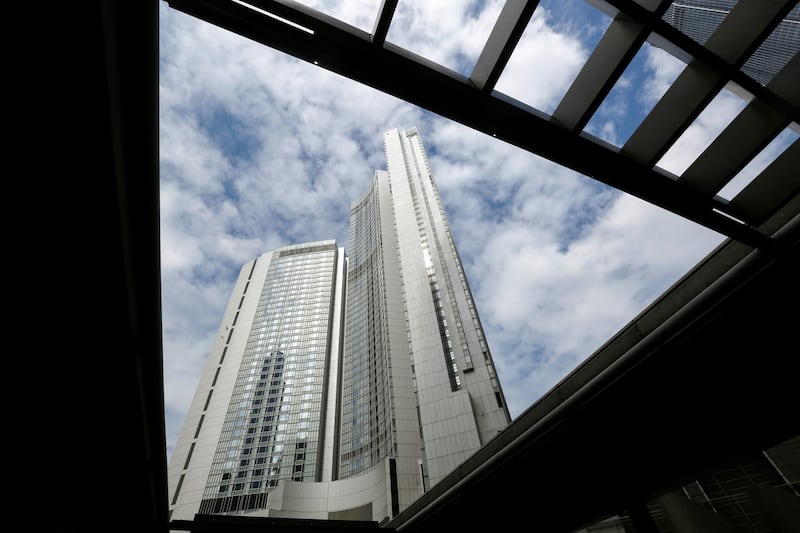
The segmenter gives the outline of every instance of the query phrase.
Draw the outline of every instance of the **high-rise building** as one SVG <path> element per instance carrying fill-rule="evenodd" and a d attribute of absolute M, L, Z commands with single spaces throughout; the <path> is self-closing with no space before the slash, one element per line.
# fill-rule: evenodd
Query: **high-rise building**
<path fill-rule="evenodd" d="M 169 465 L 171 519 L 193 519 L 196 513 L 323 519 L 383 520 L 397 515 L 511 423 L 510 418 L 476 308 L 417 129 L 385 132 L 386 170 L 377 170 L 366 193 L 351 205 L 349 254 L 333 240 L 296 244 L 271 251 L 243 265 Z"/>
<path fill-rule="evenodd" d="M 268 491 L 287 480 L 323 480 L 323 473 L 331 471 L 333 433 L 330 423 L 336 403 L 328 397 L 337 386 L 328 382 L 337 375 L 340 349 L 341 300 L 343 295 L 344 252 L 332 240 L 284 247 L 264 254 L 243 266 L 227 307 L 169 466 L 172 505 L 176 515 L 191 518 L 197 512 L 207 514 L 265 508 Z"/>
<path fill-rule="evenodd" d="M 742 66 L 742 71 L 763 85 L 768 84 L 772 79 L 800 49 L 800 4 L 791 9 L 787 15 L 752 53 Z M 738 0 L 683 0 L 672 2 L 663 15 L 665 21 L 697 42 L 705 44 L 720 24 L 736 5 Z"/>

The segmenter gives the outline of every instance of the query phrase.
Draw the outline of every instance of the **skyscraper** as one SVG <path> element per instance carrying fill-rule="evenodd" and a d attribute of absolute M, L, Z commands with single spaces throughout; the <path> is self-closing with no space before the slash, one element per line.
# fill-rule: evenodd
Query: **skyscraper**
<path fill-rule="evenodd" d="M 269 252 L 243 265 L 169 466 L 171 519 L 192 519 L 196 513 L 226 513 L 272 517 L 383 520 L 399 513 L 507 426 L 510 418 L 476 309 L 417 129 L 386 131 L 384 142 L 388 170 L 377 170 L 366 193 L 351 205 L 348 255 L 332 240 L 292 245 Z"/>
<path fill-rule="evenodd" d="M 800 4 L 791 9 L 787 15 L 752 53 L 742 66 L 742 71 L 763 85 L 767 85 L 773 78 L 797 52 L 800 47 Z M 697 42 L 705 44 L 720 24 L 736 5 L 738 0 L 683 0 L 672 2 L 663 15 L 664 20 Z"/>

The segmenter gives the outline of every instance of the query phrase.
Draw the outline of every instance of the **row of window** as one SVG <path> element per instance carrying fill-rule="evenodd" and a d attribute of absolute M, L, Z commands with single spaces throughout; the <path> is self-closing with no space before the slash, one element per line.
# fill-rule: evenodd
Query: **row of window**
<path fill-rule="evenodd" d="M 271 312 L 267 310 L 263 310 L 256 313 L 253 323 L 255 328 L 259 329 L 265 327 L 276 333 L 292 333 L 304 327 L 315 326 L 323 326 L 327 325 L 330 308 L 327 306 L 310 306 L 306 308 L 297 307 L 297 309 L 285 310 L 279 313 Z M 293 317 L 298 320 L 286 320 Z"/>
<path fill-rule="evenodd" d="M 267 296 L 271 293 L 275 293 L 280 300 L 290 297 L 296 297 L 302 294 L 316 292 L 323 295 L 329 292 L 332 286 L 333 278 L 333 270 L 330 268 L 317 270 L 300 272 L 293 272 L 278 276 L 269 275 L 265 280 L 265 284 L 262 293 Z"/>
<path fill-rule="evenodd" d="M 331 294 L 331 282 L 324 283 L 308 281 L 299 286 L 295 283 L 271 288 L 265 291 L 264 296 L 265 306 L 269 308 L 281 308 L 294 306 L 302 304 L 329 302 Z"/>

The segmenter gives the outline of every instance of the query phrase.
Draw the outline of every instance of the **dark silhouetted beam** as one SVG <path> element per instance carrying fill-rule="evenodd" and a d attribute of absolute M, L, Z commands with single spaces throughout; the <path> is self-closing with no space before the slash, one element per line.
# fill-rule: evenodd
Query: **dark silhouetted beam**
<path fill-rule="evenodd" d="M 554 119 L 565 127 L 574 131 L 582 131 L 635 56 L 651 32 L 653 24 L 661 17 L 671 3 L 671 0 L 664 0 L 652 16 L 652 23 L 647 25 L 633 21 L 624 14 L 617 14 L 577 76 L 553 114 Z"/>
<path fill-rule="evenodd" d="M 398 0 L 383 0 L 373 29 L 372 42 L 377 45 L 383 45 L 389 30 L 393 16 L 397 6 Z"/>
<path fill-rule="evenodd" d="M 706 194 L 715 194 L 782 131 L 790 122 L 787 116 L 755 98 L 736 116 L 726 128 L 713 142 L 681 175 L 681 180 Z M 800 55 L 796 55 L 769 83 L 769 88 L 775 93 L 784 97 L 794 105 L 800 105 L 800 93 L 797 80 L 800 80 Z"/>
<path fill-rule="evenodd" d="M 388 43 L 381 47 L 374 46 L 369 35 L 343 24 L 334 26 L 303 13 L 288 13 L 282 3 L 283 16 L 313 30 L 312 34 L 225 0 L 184 1 L 175 0 L 170 5 L 191 15 L 409 102 L 526 150 L 754 247 L 769 249 L 774 247 L 774 241 L 755 228 L 717 212 L 725 210 L 726 204 L 700 194 L 671 177 L 636 161 L 598 139 L 585 134 L 578 135 L 559 125 L 543 114 L 509 98 L 483 92 L 465 77 Z M 258 2 L 261 6 L 274 2 Z"/>
<path fill-rule="evenodd" d="M 538 0 L 508 0 L 505 4 L 475 65 L 470 76 L 471 81 L 480 89 L 486 92 L 491 92 L 496 84 L 538 4 Z"/>
<path fill-rule="evenodd" d="M 693 60 L 685 68 L 623 146 L 623 152 L 646 166 L 654 166 L 719 92 L 729 80 L 724 75 L 698 60 Z M 741 0 L 725 18 L 704 46 L 727 63 L 737 68 L 744 64 L 750 55 L 784 18 L 787 10 L 785 4 L 778 2 L 763 2 L 759 0 Z"/>

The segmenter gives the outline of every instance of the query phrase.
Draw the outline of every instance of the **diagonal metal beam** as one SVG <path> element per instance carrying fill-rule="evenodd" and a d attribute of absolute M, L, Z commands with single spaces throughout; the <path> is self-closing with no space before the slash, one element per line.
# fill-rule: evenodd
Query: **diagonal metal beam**
<path fill-rule="evenodd" d="M 617 16 L 608 28 L 587 61 L 553 113 L 553 118 L 572 131 L 581 131 L 586 125 L 631 61 L 649 33 L 646 27 L 628 20 L 623 16 Z"/>
<path fill-rule="evenodd" d="M 648 0 L 653 12 L 646 21 L 642 18 L 637 21 L 632 20 L 624 13 L 617 13 L 590 56 L 553 113 L 553 118 L 565 127 L 575 131 L 581 131 L 591 119 L 651 33 L 655 24 L 659 21 L 671 3 L 671 0 Z M 602 10 L 603 4 L 595 4 Z"/>
<path fill-rule="evenodd" d="M 686 67 L 623 146 L 623 151 L 643 164 L 649 166 L 655 165 L 719 92 L 729 80 L 724 75 L 697 60 L 693 60 Z M 740 0 L 709 39 L 705 47 L 737 70 L 786 15 L 786 4 L 781 2 L 763 2 L 759 0 Z"/>
<path fill-rule="evenodd" d="M 663 0 L 652 15 L 650 23 L 646 24 L 632 20 L 622 13 L 617 14 L 554 112 L 553 118 L 570 130 L 579 131 L 584 128 L 635 56 L 651 32 L 654 22 L 659 20 L 670 4 L 670 0 Z"/>
<path fill-rule="evenodd" d="M 398 2 L 398 0 L 383 0 L 372 33 L 372 42 L 377 45 L 382 46 L 384 43 L 388 33 Z"/>
<path fill-rule="evenodd" d="M 790 123 L 789 118 L 755 98 L 740 112 L 713 142 L 681 175 L 681 180 L 706 194 L 715 194 L 782 131 Z M 800 94 L 797 83 L 800 78 L 800 55 L 796 55 L 769 83 L 770 90 L 784 97 L 794 105 L 800 106 Z"/>
<path fill-rule="evenodd" d="M 470 76 L 471 81 L 480 89 L 486 92 L 492 91 L 524 31 L 539 2 L 538 0 L 507 0 L 474 67 Z"/>
<path fill-rule="evenodd" d="M 654 23 L 651 38 L 651 44 L 664 47 L 670 51 L 679 55 L 687 55 L 703 64 L 707 68 L 718 73 L 723 77 L 735 83 L 770 106 L 789 117 L 791 121 L 800 122 L 800 110 L 797 106 L 793 106 L 783 98 L 742 72 L 739 68 L 722 59 L 715 53 L 661 19 Z M 651 13 L 634 0 L 591 0 L 594 2 L 608 6 L 612 9 L 622 12 L 631 19 L 641 24 L 646 24 L 651 18 Z M 780 12 L 782 17 L 786 17 L 796 4 L 797 0 L 782 0 L 783 6 Z"/>
<path fill-rule="evenodd" d="M 237 4 L 245 9 L 237 10 L 240 17 L 259 19 L 264 16 L 272 17 L 274 22 L 282 19 L 300 27 L 307 33 L 344 32 L 368 41 L 373 40 L 370 34 L 337 18 L 294 0 L 227 0 L 231 3 Z M 228 11 L 221 1 L 218 6 L 207 6 L 219 13 Z M 193 4 L 194 0 L 181 0 L 181 4 Z M 252 6 L 253 10 L 248 10 L 246 6 Z M 172 2 L 167 1 L 171 6 Z"/>
<path fill-rule="evenodd" d="M 795 199 L 800 195 L 800 176 L 797 171 L 800 167 L 800 139 L 796 140 L 781 154 L 755 179 L 730 201 L 733 212 L 740 212 L 742 216 L 762 222 L 788 201 Z"/>
<path fill-rule="evenodd" d="M 324 20 L 306 21 L 305 25 L 315 31 L 311 34 L 252 11 L 230 0 L 175 0 L 169 5 L 190 15 L 374 88 L 538 155 L 751 246 L 772 250 L 776 243 L 758 229 L 720 213 L 725 211 L 725 202 L 698 193 L 672 177 L 641 164 L 600 140 L 585 134 L 578 135 L 557 124 L 547 116 L 501 95 L 488 94 L 475 87 L 469 79 L 443 67 L 437 68 L 422 58 L 388 43 L 381 47 L 373 46 L 369 35 L 328 24 Z"/>

